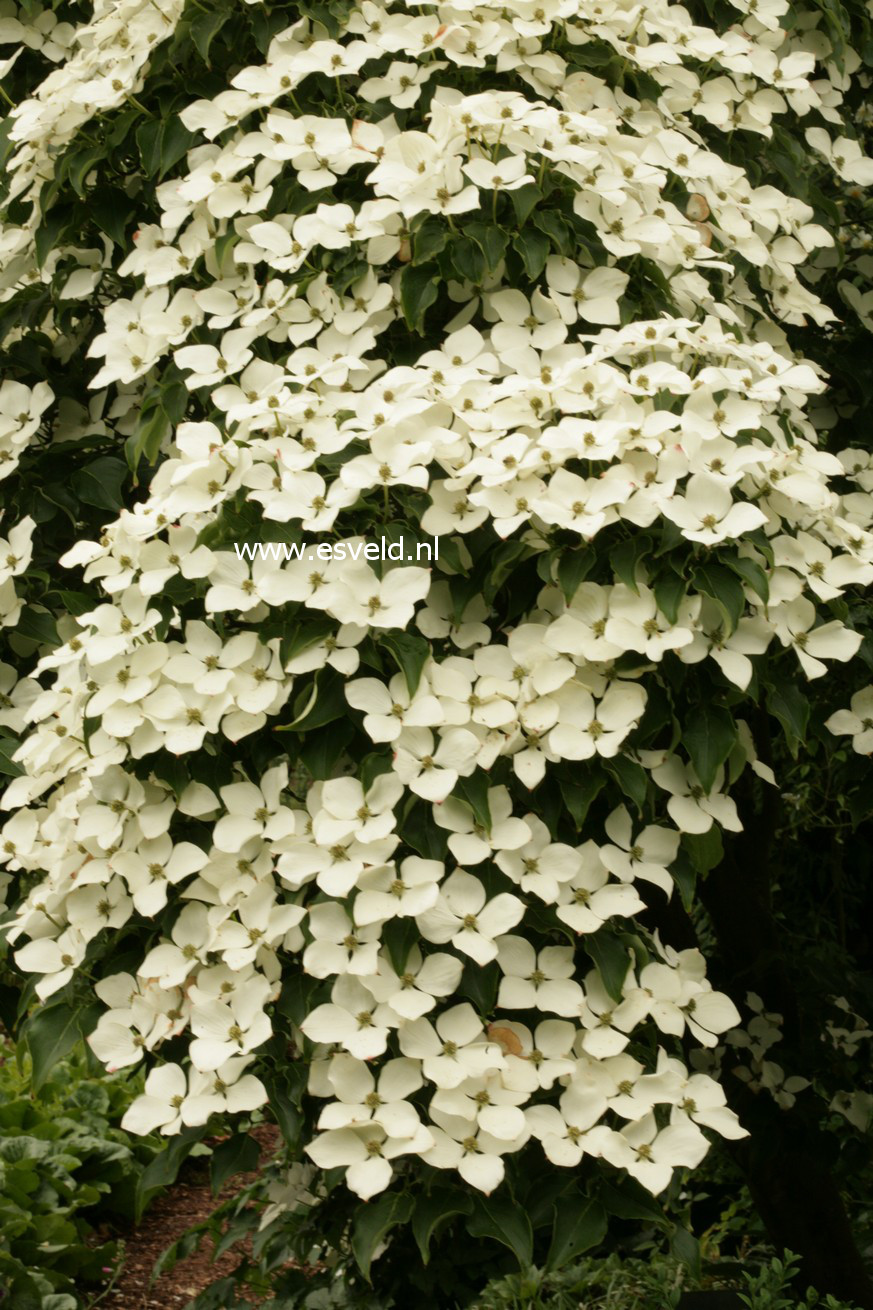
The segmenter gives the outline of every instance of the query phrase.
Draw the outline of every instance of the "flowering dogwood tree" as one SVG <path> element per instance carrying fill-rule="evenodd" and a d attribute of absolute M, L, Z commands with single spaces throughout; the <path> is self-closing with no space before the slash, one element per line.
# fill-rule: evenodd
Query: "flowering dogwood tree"
<path fill-rule="evenodd" d="M 124 1126 L 169 1136 L 164 1180 L 217 1115 L 246 1116 L 268 1105 L 300 1162 L 300 1188 L 345 1217 L 363 1273 L 393 1228 L 410 1222 L 424 1260 L 440 1225 L 508 1243 L 523 1262 L 544 1239 L 556 1266 L 601 1238 L 609 1215 L 660 1214 L 646 1199 L 703 1159 L 713 1134 L 739 1142 L 749 1133 L 704 1060 L 739 1023 L 744 984 L 713 987 L 690 926 L 698 885 L 724 874 L 807 742 L 811 698 L 827 707 L 815 750 L 873 749 L 870 676 L 852 671 L 864 646 L 873 563 L 870 457 L 840 448 L 820 355 L 842 312 L 869 317 L 868 292 L 844 276 L 839 306 L 826 298 L 844 257 L 834 196 L 873 181 L 844 102 L 867 78 L 833 7 L 796 16 L 785 0 L 694 7 L 537 0 L 277 5 L 142 0 L 48 7 L 8 2 L 0 20 L 8 101 L 0 256 L 3 699 L 5 930 L 32 1053 L 41 1070 L 81 1032 L 109 1070 L 147 1061 L 148 1079 Z M 831 1286 L 873 1303 L 847 1233 Z M 797 149 L 821 162 L 814 184 L 797 172 Z M 372 560 L 364 545 L 384 538 L 398 558 Z M 547 1182 L 526 1202 L 530 1170 Z"/>

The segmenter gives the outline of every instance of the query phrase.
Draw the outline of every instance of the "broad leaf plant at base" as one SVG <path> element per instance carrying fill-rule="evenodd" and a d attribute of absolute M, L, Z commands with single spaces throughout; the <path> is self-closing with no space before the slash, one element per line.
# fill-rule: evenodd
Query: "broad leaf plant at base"
<path fill-rule="evenodd" d="M 860 790 L 873 740 L 868 588 L 873 578 L 872 458 L 845 423 L 869 401 L 846 396 L 832 342 L 870 328 L 869 260 L 856 236 L 873 167 L 857 138 L 873 45 L 867 13 L 769 0 L 694 5 L 531 0 L 376 5 L 99 0 L 95 6 L 2 4 L 4 205 L 0 239 L 0 588 L 5 939 L 22 987 L 17 1016 L 35 1044 L 81 1031 L 109 1070 L 147 1063 L 145 1090 L 123 1117 L 126 1130 L 167 1136 L 166 1183 L 206 1128 L 269 1106 L 296 1161 L 272 1223 L 308 1221 L 371 1280 L 410 1231 L 422 1261 L 450 1233 L 530 1263 L 543 1241 L 555 1269 L 602 1239 L 609 1218 L 660 1218 L 659 1197 L 701 1162 L 714 1135 L 743 1146 L 749 1132 L 715 1074 L 752 979 L 730 939 L 763 818 L 807 754 Z M 873 1294 L 826 1169 L 813 1161 L 810 1186 L 830 1215 L 830 1271 L 795 1241 L 821 1287 L 873 1307 Z M 691 923 L 701 893 L 728 969 L 713 987 Z M 306 543 L 312 559 L 241 558 L 238 545 Z M 848 1133 L 867 1128 L 873 1100 L 857 1086 L 840 1109 Z M 748 936 L 764 959 L 770 920 L 750 902 Z M 362 546 L 403 541 L 405 560 L 369 560 Z M 753 1060 L 745 1088 L 775 1090 Z"/>

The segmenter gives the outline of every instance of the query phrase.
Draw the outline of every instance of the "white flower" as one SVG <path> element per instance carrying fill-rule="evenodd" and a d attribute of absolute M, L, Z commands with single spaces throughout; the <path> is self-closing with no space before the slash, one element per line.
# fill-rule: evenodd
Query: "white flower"
<path fill-rule="evenodd" d="M 354 903 L 353 914 L 356 925 L 381 924 L 396 916 L 406 917 L 418 915 L 429 909 L 437 902 L 439 894 L 438 885 L 445 872 L 443 864 L 439 861 L 410 856 L 398 866 L 384 865 L 363 873 L 358 880 L 359 891 Z"/>
<path fill-rule="evenodd" d="M 398 1035 L 400 1049 L 404 1055 L 421 1061 L 424 1077 L 440 1088 L 456 1088 L 468 1078 L 500 1070 L 505 1066 L 505 1058 L 499 1045 L 488 1039 L 481 1021 L 469 1003 L 464 1002 L 444 1011 L 436 1020 L 435 1028 L 427 1019 L 421 1018 L 403 1024 Z"/>
<path fill-rule="evenodd" d="M 873 686 L 868 686 L 855 693 L 851 699 L 849 709 L 838 710 L 826 720 L 825 725 L 832 734 L 839 735 L 852 735 L 852 749 L 859 754 L 868 755 L 873 753 Z"/>
<path fill-rule="evenodd" d="M 506 935 L 499 940 L 497 961 L 503 973 L 498 994 L 498 1007 L 509 1010 L 536 1008 L 569 1018 L 579 1014 L 585 998 L 581 986 L 574 980 L 575 966 L 572 948 L 559 946 L 544 947 L 538 954 L 530 942 L 520 936 Z"/>
<path fill-rule="evenodd" d="M 441 886 L 437 903 L 415 919 L 425 940 L 440 944 L 451 942 L 455 948 L 482 965 L 497 957 L 498 949 L 495 940 L 518 924 L 524 913 L 524 903 L 510 893 L 500 893 L 489 901 L 484 886 L 480 880 L 458 868 Z"/>
<path fill-rule="evenodd" d="M 617 755 L 624 740 L 642 716 L 646 702 L 646 692 L 639 683 L 619 681 L 610 684 L 601 700 L 597 703 L 589 691 L 575 681 L 565 685 L 555 696 L 559 706 L 559 719 L 548 735 L 548 745 L 561 759 L 582 760 L 598 755 L 609 758 Z"/>
<path fill-rule="evenodd" d="M 663 513 L 678 525 L 687 539 L 711 546 L 727 538 L 737 538 L 763 525 L 767 521 L 766 516 L 760 509 L 746 502 L 735 502 L 728 485 L 721 479 L 705 473 L 691 475 L 686 485 L 684 498 L 676 496 L 664 505 Z"/>
<path fill-rule="evenodd" d="M 718 769 L 710 794 L 706 793 L 691 765 L 686 765 L 673 754 L 651 770 L 652 779 L 671 794 L 666 809 L 681 832 L 701 834 L 709 831 L 714 821 L 729 831 L 742 831 L 734 800 L 720 791 L 724 781 L 724 769 Z"/>
<path fill-rule="evenodd" d="M 372 1121 L 368 1123 L 328 1131 L 321 1134 L 303 1148 L 319 1168 L 326 1169 L 347 1166 L 345 1176 L 348 1187 L 365 1201 L 390 1185 L 393 1174 L 390 1161 L 406 1153 L 422 1154 L 432 1147 L 434 1138 L 430 1130 L 420 1124 L 413 1136 L 403 1137 L 390 1137 L 380 1122 Z"/>
<path fill-rule="evenodd" d="M 618 1132 L 605 1128 L 598 1128 L 591 1134 L 602 1157 L 616 1167 L 624 1169 L 655 1195 L 662 1192 L 669 1183 L 675 1168 L 683 1166 L 693 1168 L 699 1164 L 708 1150 L 707 1140 L 692 1120 L 684 1115 L 659 1132 L 654 1114 L 650 1113 L 638 1120 L 627 1124 Z"/>
<path fill-rule="evenodd" d="M 431 1113 L 435 1123 L 431 1130 L 434 1140 L 433 1147 L 422 1154 L 423 1161 L 437 1168 L 454 1168 L 467 1183 L 488 1195 L 502 1182 L 506 1171 L 501 1155 L 520 1149 L 529 1135 L 526 1124 L 522 1133 L 512 1141 L 503 1140 L 472 1124 L 465 1118 L 433 1109 Z"/>

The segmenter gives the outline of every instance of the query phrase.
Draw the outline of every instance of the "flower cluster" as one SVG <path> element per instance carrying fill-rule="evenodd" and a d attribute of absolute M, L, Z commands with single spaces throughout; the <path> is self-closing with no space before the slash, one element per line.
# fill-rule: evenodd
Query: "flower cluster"
<path fill-rule="evenodd" d="M 214 1114 L 248 1112 L 268 1101 L 265 1050 L 276 1032 L 292 1038 L 313 1129 L 304 1151 L 365 1199 L 388 1187 L 414 1156 L 490 1194 L 530 1140 L 557 1166 L 576 1166 L 585 1155 L 627 1172 L 655 1194 L 678 1167 L 694 1167 L 708 1148 L 703 1128 L 728 1137 L 744 1134 L 718 1082 L 687 1072 L 678 1039 L 711 1049 L 740 1018 L 730 997 L 711 989 L 700 950 L 676 952 L 646 920 L 679 884 L 684 893 L 722 834 L 743 830 L 734 784 L 775 783 L 750 706 L 765 662 L 784 663 L 787 680 L 820 678 L 859 651 L 848 600 L 873 581 L 873 487 L 869 460 L 828 453 L 807 410 L 826 387 L 820 367 L 793 353 L 785 329 L 836 317 L 802 275 L 810 254 L 834 241 L 805 201 L 763 184 L 711 147 L 734 131 L 768 137 L 781 114 L 816 117 L 806 139 L 842 178 L 863 184 L 873 167 L 843 136 L 841 72 L 822 31 L 785 32 L 783 0 L 737 5 L 743 19 L 725 32 L 695 25 L 678 4 L 587 11 L 572 2 L 345 5 L 335 33 L 311 17 L 271 36 L 263 58 L 236 71 L 227 87 L 171 120 L 194 139 L 163 164 L 150 211 L 124 251 L 54 251 L 55 262 L 38 266 L 39 191 L 59 146 L 148 83 L 148 61 L 182 12 L 167 0 L 97 6 L 91 24 L 54 38 L 70 48 L 32 97 L 11 114 L 11 198 L 33 201 L 31 217 L 0 231 L 2 286 L 51 281 L 59 256 L 79 265 L 66 277 L 60 300 L 93 303 L 96 312 L 71 349 L 96 364 L 86 409 L 54 436 L 83 435 L 90 420 L 127 438 L 134 465 L 144 453 L 161 457 L 154 472 L 95 540 L 80 536 L 60 557 L 100 592 L 59 619 L 57 639 L 13 690 L 9 723 L 20 735 L 0 829 L 0 862 L 26 888 L 7 934 L 19 968 L 47 1001 L 74 987 L 83 966 L 102 961 L 92 1049 L 111 1069 L 150 1058 L 145 1090 L 124 1123 L 135 1132 L 200 1127 Z M 49 390 L 5 380 L 0 387 L 0 469 L 10 473 L 54 398 Z M 440 560 L 375 568 L 357 549 L 369 528 L 402 526 L 440 539 Z M 240 558 L 232 544 L 242 532 L 294 541 L 329 533 L 347 554 L 324 561 Z M 28 562 L 34 521 L 24 518 L 0 547 L 2 623 L 18 621 L 13 578 Z M 867 754 L 869 688 L 828 721 Z M 789 1097 L 766 1058 L 772 1017 L 750 1039 L 752 1079 Z M 632 68 L 639 97 L 591 71 L 615 56 Z M 120 971 L 101 950 L 124 936 L 138 960 Z M 155 446 L 146 416 L 167 403 Z"/>

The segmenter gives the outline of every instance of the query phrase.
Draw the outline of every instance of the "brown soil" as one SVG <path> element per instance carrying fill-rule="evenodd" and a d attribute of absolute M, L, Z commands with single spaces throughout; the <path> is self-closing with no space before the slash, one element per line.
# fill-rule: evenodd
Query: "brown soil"
<path fill-rule="evenodd" d="M 208 1181 L 191 1171 L 188 1178 L 184 1176 L 151 1205 L 140 1224 L 125 1237 L 125 1253 L 122 1273 L 117 1283 L 100 1301 L 100 1310 L 179 1310 L 211 1283 L 230 1274 L 239 1263 L 244 1248 L 236 1244 L 216 1262 L 212 1262 L 213 1242 L 205 1237 L 198 1249 L 151 1285 L 150 1279 L 155 1263 L 167 1248 L 193 1226 L 207 1218 L 219 1203 L 233 1196 L 255 1177 L 255 1173 L 241 1174 L 230 1180 L 217 1199 L 213 1197 Z M 274 1155 L 280 1140 L 279 1130 L 272 1124 L 262 1124 L 251 1132 L 261 1146 L 261 1164 Z"/>

